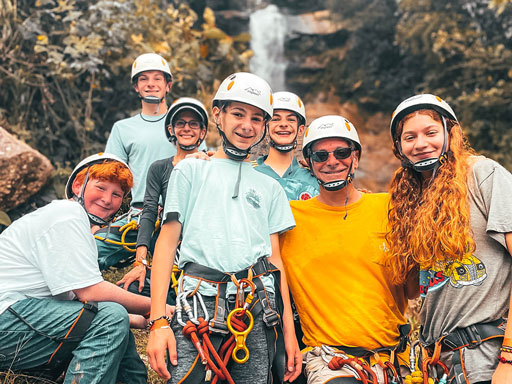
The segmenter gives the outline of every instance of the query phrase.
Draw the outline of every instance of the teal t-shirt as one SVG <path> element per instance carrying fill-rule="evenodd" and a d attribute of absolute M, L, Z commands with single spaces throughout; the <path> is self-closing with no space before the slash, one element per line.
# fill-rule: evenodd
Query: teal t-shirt
<path fill-rule="evenodd" d="M 169 142 L 165 134 L 164 125 L 166 120 L 161 116 L 151 116 L 138 114 L 129 118 L 118 121 L 114 124 L 106 145 L 105 152 L 116 155 L 125 161 L 129 165 L 134 176 L 134 185 L 132 191 L 132 204 L 143 202 L 146 183 L 146 178 L 149 167 L 154 161 L 170 157 L 175 155 L 177 151 L 175 146 Z"/>
<path fill-rule="evenodd" d="M 237 162 L 232 160 L 213 158 L 209 161 L 194 159 L 183 159 L 173 170 L 169 182 L 163 217 L 167 218 L 169 213 L 178 213 L 178 219 L 182 225 L 182 242 L 180 248 L 179 268 L 183 267 L 186 262 L 193 262 L 226 272 L 236 272 L 251 266 L 262 256 L 271 256 L 270 234 L 281 233 L 294 227 L 295 223 L 290 207 L 283 190 L 275 180 L 254 170 L 249 162 Z M 200 290 L 204 295 L 215 296 L 217 292 L 216 288 L 203 282 Z M 268 276 L 262 279 L 266 288 L 273 293 L 273 280 Z M 232 198 L 240 170 L 241 172 L 238 198 Z M 195 287 L 195 281 L 187 280 L 183 283 L 185 290 Z M 228 288 L 228 295 L 235 292 L 234 285 L 230 284 Z"/>
<path fill-rule="evenodd" d="M 256 170 L 273 178 L 278 181 L 286 193 L 288 200 L 307 200 L 318 195 L 319 193 L 319 185 L 317 179 L 311 175 L 308 169 L 301 167 L 298 163 L 297 159 L 294 157 L 290 166 L 283 175 L 281 178 L 271 167 L 264 163 L 267 157 L 268 156 L 262 156 L 253 161 L 253 165 Z"/>

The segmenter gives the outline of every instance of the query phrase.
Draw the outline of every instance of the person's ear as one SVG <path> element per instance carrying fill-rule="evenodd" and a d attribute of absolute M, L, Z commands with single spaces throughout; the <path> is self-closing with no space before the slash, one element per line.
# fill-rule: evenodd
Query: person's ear
<path fill-rule="evenodd" d="M 216 125 L 218 125 L 218 119 L 220 115 L 221 110 L 218 106 L 214 106 L 216 107 L 213 107 L 212 112 Z"/>
<path fill-rule="evenodd" d="M 81 191 L 82 186 L 82 182 L 81 184 L 75 177 L 75 179 L 72 184 L 72 191 L 74 195 L 79 196 Z"/>
<path fill-rule="evenodd" d="M 353 154 L 354 157 L 353 161 L 353 165 L 352 166 L 354 172 L 358 167 L 360 155 L 360 151 L 359 150 L 355 150 Z"/>
<path fill-rule="evenodd" d="M 297 137 L 302 137 L 302 136 L 304 133 L 305 129 L 305 125 L 303 124 L 301 124 L 298 128 Z"/>

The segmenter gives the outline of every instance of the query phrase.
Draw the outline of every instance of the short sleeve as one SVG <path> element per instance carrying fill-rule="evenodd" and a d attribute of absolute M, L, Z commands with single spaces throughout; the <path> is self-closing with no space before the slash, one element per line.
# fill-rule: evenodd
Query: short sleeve
<path fill-rule="evenodd" d="M 474 165 L 473 171 L 478 184 L 478 189 L 484 202 L 487 213 L 487 221 L 486 230 L 489 235 L 500 243 L 506 248 L 506 244 L 504 234 L 512 231 L 512 175 L 503 167 L 499 164 L 491 160 L 485 160 Z"/>
<path fill-rule="evenodd" d="M 190 194 L 192 185 L 190 177 L 191 168 L 186 160 L 182 160 L 174 169 L 169 179 L 163 214 L 163 222 L 175 220 L 179 221 L 183 226 L 185 221 L 188 208 Z"/>
<path fill-rule="evenodd" d="M 84 221 L 75 219 L 57 222 L 41 234 L 32 253 L 35 257 L 33 261 L 40 270 L 51 292 L 54 296 L 62 293 L 96 284 L 103 281 L 97 261 L 97 249 L 93 237 Z"/>
<path fill-rule="evenodd" d="M 273 188 L 272 200 L 269 213 L 269 234 L 279 233 L 280 234 L 289 230 L 296 226 L 291 209 L 286 195 L 283 189 L 277 182 L 275 182 Z"/>
<path fill-rule="evenodd" d="M 116 122 L 112 129 L 105 148 L 105 152 L 115 155 L 122 159 L 124 162 L 129 162 L 128 155 L 121 139 L 121 136 L 119 126 Z"/>

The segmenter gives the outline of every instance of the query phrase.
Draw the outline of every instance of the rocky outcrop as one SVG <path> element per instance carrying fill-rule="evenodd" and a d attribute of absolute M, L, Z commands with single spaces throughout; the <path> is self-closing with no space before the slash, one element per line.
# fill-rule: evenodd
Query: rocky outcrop
<path fill-rule="evenodd" d="M 40 190 L 43 185 L 47 182 L 53 171 L 53 168 L 50 162 L 46 157 L 26 144 L 20 141 L 0 126 L 0 211 L 7 211 L 19 205 Z"/>

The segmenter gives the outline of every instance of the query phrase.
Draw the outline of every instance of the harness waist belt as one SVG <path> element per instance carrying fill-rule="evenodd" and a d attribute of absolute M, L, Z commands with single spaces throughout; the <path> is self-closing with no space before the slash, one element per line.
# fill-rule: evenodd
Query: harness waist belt
<path fill-rule="evenodd" d="M 447 335 L 441 338 L 442 351 L 451 351 L 460 349 L 465 347 L 470 349 L 475 348 L 481 344 L 481 343 L 491 339 L 504 336 L 504 325 L 505 323 L 503 319 L 499 319 L 494 321 L 486 323 L 480 323 L 469 326 L 465 328 L 458 328 Z M 435 343 L 425 346 L 429 349 L 434 349 Z"/>

